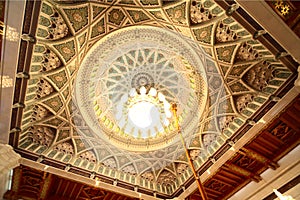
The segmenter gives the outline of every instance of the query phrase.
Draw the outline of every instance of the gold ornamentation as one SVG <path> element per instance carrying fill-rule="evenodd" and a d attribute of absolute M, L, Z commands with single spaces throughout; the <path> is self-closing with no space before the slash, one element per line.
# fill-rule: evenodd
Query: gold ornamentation
<path fill-rule="evenodd" d="M 281 7 L 281 11 L 282 15 L 287 15 L 288 14 L 290 9 L 289 5 L 285 5 Z"/>
<path fill-rule="evenodd" d="M 280 13 L 282 15 L 288 15 L 290 10 L 290 6 L 288 4 L 281 0 L 277 0 L 275 4 L 275 9 L 277 9 Z"/>
<path fill-rule="evenodd" d="M 82 16 L 78 13 L 77 12 L 73 14 L 73 17 L 75 21 L 80 22 L 83 20 Z"/>

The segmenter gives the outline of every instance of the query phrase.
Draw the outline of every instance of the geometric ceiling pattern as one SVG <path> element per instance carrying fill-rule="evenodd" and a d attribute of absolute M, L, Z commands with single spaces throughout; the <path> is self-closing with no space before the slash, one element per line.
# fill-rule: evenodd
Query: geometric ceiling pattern
<path fill-rule="evenodd" d="M 261 43 L 257 40 L 241 25 L 216 3 L 209 0 L 187 1 L 182 0 L 178 1 L 146 0 L 137 1 L 129 0 L 99 1 L 72 3 L 65 1 L 42 1 L 39 17 L 33 54 L 32 54 L 21 125 L 15 148 L 29 152 L 42 163 L 51 162 L 61 163 L 65 170 L 80 169 L 87 171 L 93 180 L 104 176 L 100 180 L 110 179 L 116 185 L 120 182 L 167 196 L 173 194 L 193 176 L 192 172 L 188 165 L 188 161 L 180 141 L 171 143 L 158 150 L 139 152 L 118 148 L 108 141 L 97 137 L 81 113 L 80 109 L 76 103 L 74 95 L 76 78 L 84 59 L 98 41 L 123 28 L 138 26 L 157 27 L 171 32 L 186 41 L 195 49 L 202 61 L 207 92 L 205 108 L 197 122 L 197 126 L 184 135 L 189 151 L 197 170 L 217 152 L 243 125 L 255 123 L 252 118 L 257 116 L 267 101 L 273 98 L 275 93 L 283 89 L 294 77 L 292 71 L 287 67 Z M 197 96 L 202 90 L 198 89 L 193 93 Z M 192 117 L 200 113 L 190 113 Z M 123 71 L 118 71 L 120 77 Z"/>

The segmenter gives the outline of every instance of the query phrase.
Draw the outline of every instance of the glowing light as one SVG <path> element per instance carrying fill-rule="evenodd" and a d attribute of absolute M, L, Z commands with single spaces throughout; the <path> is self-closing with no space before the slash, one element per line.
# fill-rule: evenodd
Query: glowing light
<path fill-rule="evenodd" d="M 159 117 L 159 112 L 155 105 L 149 102 L 145 101 L 142 101 L 135 104 L 130 108 L 129 109 L 129 113 L 128 111 L 129 118 L 137 127 L 142 128 L 146 128 L 150 126 L 154 120 L 152 119 Z"/>
<path fill-rule="evenodd" d="M 115 116 L 118 121 L 118 126 L 125 131 L 124 132 L 129 134 L 137 138 L 142 138 L 155 137 L 158 132 L 164 131 L 164 127 L 170 125 L 170 121 L 172 117 L 172 114 L 170 110 L 171 105 L 170 104 L 162 93 L 157 91 L 155 88 L 151 88 L 148 90 L 143 86 L 138 89 L 132 88 L 126 96 L 126 94 L 121 97 L 120 102 L 116 107 L 117 109 Z"/>

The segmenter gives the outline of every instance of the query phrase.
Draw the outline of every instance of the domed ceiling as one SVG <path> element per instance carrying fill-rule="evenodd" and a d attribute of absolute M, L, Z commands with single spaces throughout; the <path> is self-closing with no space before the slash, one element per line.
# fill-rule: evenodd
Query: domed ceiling
<path fill-rule="evenodd" d="M 138 93 L 143 85 L 149 94 L 150 87 L 164 95 L 166 102 L 178 104 L 179 122 L 191 156 L 198 170 L 211 156 L 259 112 L 269 98 L 291 80 L 292 72 L 244 28 L 213 1 L 205 0 L 191 1 L 131 0 L 103 1 L 84 2 L 52 1 L 42 1 L 36 38 L 31 64 L 25 102 L 18 148 L 28 151 L 39 157 L 41 162 L 45 159 L 63 163 L 68 171 L 71 166 L 88 171 L 93 179 L 99 175 L 112 179 L 167 195 L 171 195 L 193 176 L 174 124 L 174 115 L 169 124 L 157 122 L 147 130 L 142 130 L 129 120 L 127 107 L 132 89 Z M 162 102 L 156 100 L 159 109 Z"/>

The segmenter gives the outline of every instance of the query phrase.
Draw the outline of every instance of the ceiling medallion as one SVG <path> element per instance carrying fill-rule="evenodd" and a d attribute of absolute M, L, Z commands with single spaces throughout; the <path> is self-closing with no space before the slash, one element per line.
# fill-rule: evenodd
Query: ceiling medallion
<path fill-rule="evenodd" d="M 133 151 L 149 151 L 163 148 L 180 141 L 170 113 L 166 108 L 172 103 L 176 103 L 178 107 L 178 114 L 183 135 L 193 134 L 201 118 L 206 102 L 208 92 L 206 80 L 206 75 L 201 58 L 197 49 L 189 44 L 188 39 L 170 31 L 155 27 L 141 26 L 137 27 L 128 27 L 114 32 L 99 40 L 90 50 L 83 62 L 76 77 L 75 88 L 75 99 L 83 117 L 96 136 L 126 150 Z"/>
<path fill-rule="evenodd" d="M 133 76 L 131 83 L 131 87 L 134 88 L 138 88 L 142 86 L 154 86 L 154 79 L 149 73 L 141 72 Z"/>

